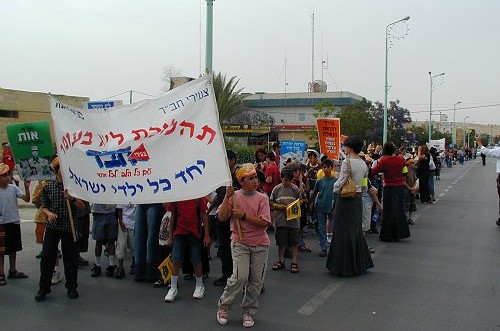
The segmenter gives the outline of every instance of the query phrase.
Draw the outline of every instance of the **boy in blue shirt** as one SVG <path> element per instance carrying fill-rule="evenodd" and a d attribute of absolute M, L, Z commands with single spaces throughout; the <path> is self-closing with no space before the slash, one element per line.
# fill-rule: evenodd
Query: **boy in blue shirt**
<path fill-rule="evenodd" d="M 320 257 L 326 257 L 328 246 L 326 231 L 326 225 L 328 216 L 332 212 L 334 204 L 334 198 L 333 187 L 337 179 L 332 173 L 334 165 L 332 160 L 327 159 L 322 163 L 322 168 L 325 176 L 318 180 L 315 185 L 312 199 L 315 203 L 315 207 L 318 225 L 319 241 L 321 251 L 319 254 Z"/>

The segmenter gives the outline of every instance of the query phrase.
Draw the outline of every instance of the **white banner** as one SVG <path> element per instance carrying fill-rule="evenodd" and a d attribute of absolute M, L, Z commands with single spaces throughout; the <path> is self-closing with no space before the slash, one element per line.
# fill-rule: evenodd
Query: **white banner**
<path fill-rule="evenodd" d="M 438 152 L 439 151 L 444 151 L 446 146 L 445 145 L 445 138 L 441 138 L 443 139 L 435 140 L 429 140 L 431 141 L 427 143 L 427 145 L 429 149 L 432 147 L 436 148 Z"/>
<path fill-rule="evenodd" d="M 105 109 L 97 109 L 89 110 L 68 106 L 49 96 L 57 148 L 63 173 L 63 182 L 71 195 L 88 201 L 109 204 L 126 203 L 130 202 L 138 204 L 179 201 L 201 197 L 208 194 L 220 186 L 231 184 L 231 179 L 211 78 L 206 76 L 181 86 L 156 99 Z"/>

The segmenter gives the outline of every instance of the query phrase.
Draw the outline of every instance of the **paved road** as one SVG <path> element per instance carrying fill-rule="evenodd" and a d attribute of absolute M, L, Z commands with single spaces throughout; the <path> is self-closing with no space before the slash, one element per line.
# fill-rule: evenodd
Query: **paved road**
<path fill-rule="evenodd" d="M 411 238 L 399 243 L 380 243 L 374 234 L 369 237 L 369 243 L 377 249 L 374 259 L 375 267 L 366 275 L 353 278 L 336 278 L 326 272 L 324 259 L 317 256 L 319 251 L 314 236 L 307 237 L 313 252 L 300 254 L 300 274 L 292 274 L 285 271 L 275 272 L 269 269 L 266 278 L 266 291 L 262 297 L 260 310 L 256 318 L 255 330 L 358 330 L 362 331 L 439 330 L 500 330 L 500 300 L 498 291 L 500 243 L 500 229 L 494 225 L 498 210 L 494 164 L 490 161 L 485 168 L 478 161 L 468 161 L 465 165 L 443 170 L 441 180 L 436 183 L 438 202 L 432 205 L 419 205 Z M 180 282 L 180 298 L 172 304 L 163 303 L 166 289 L 156 289 L 145 283 L 135 283 L 130 276 L 120 280 L 90 277 L 90 267 L 81 268 L 79 273 L 80 299 L 70 300 L 66 297 L 63 283 L 55 286 L 45 302 L 35 303 L 34 299 L 39 275 L 39 261 L 34 258 L 40 247 L 33 243 L 33 222 L 23 222 L 22 227 L 25 249 L 19 254 L 19 268 L 31 276 L 26 280 L 9 280 L 8 285 L 0 288 L 0 319 L 3 330 L 129 330 L 187 330 L 242 329 L 238 307 L 234 307 L 229 325 L 222 328 L 215 320 L 216 303 L 222 289 L 210 284 L 218 276 L 219 262 L 214 259 L 205 299 L 191 300 L 194 283 L 184 281 Z M 23 219 L 30 220 L 34 211 L 30 209 L 21 209 Z M 276 260 L 276 247 L 271 248 L 270 263 Z"/>

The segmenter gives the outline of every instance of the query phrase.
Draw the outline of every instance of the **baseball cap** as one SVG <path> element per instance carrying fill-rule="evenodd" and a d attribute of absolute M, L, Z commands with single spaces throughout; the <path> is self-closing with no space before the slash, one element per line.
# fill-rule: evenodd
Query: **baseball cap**
<path fill-rule="evenodd" d="M 3 175 L 9 172 L 10 168 L 7 164 L 1 163 L 0 164 L 0 175 Z"/>
<path fill-rule="evenodd" d="M 58 166 L 59 164 L 59 157 L 57 156 L 51 161 L 50 165 L 54 168 Z"/>
<path fill-rule="evenodd" d="M 247 164 L 243 164 L 240 168 L 236 170 L 236 178 L 239 180 L 237 181 L 241 181 L 242 178 L 251 176 L 256 174 L 256 170 L 254 165 L 251 163 L 245 163 Z"/>

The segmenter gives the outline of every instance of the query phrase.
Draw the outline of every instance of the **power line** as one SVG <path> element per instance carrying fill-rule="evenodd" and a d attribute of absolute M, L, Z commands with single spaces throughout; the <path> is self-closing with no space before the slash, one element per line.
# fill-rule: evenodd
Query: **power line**
<path fill-rule="evenodd" d="M 155 97 L 157 96 L 145 93 L 138 91 L 133 90 L 132 92 L 133 92 L 147 96 L 151 97 Z"/>
<path fill-rule="evenodd" d="M 123 94 L 130 93 L 131 91 L 131 90 L 128 90 L 123 92 L 109 97 L 103 98 L 97 101 L 101 101 L 110 99 L 114 98 Z M 148 94 L 143 92 L 132 90 L 133 94 L 134 93 L 137 93 L 143 95 L 151 97 L 155 97 L 155 95 Z"/>
<path fill-rule="evenodd" d="M 101 100 L 97 100 L 100 101 L 105 100 L 117 97 L 117 96 L 127 93 L 131 92 L 129 91 L 131 90 L 127 91 L 126 91 L 112 96 L 100 99 Z"/>
<path fill-rule="evenodd" d="M 496 103 L 496 104 L 483 105 L 477 106 L 464 107 L 456 108 L 455 110 L 459 110 L 474 109 L 484 108 L 500 106 L 500 103 Z M 438 109 L 431 111 L 434 112 L 442 112 L 453 111 L 454 109 L 452 108 L 448 108 L 450 109 Z M 411 113 L 427 113 L 430 111 L 426 110 L 424 111 L 408 111 Z"/>

